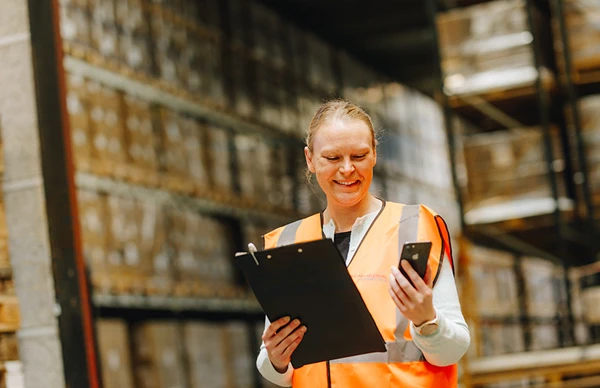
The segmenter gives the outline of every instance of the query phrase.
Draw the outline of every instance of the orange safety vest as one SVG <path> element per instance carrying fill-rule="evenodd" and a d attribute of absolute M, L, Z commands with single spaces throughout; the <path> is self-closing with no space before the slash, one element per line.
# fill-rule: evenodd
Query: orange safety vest
<path fill-rule="evenodd" d="M 373 353 L 306 365 L 293 371 L 293 388 L 402 387 L 443 388 L 457 386 L 457 365 L 438 367 L 427 362 L 422 353 L 412 341 L 409 328 L 409 322 L 398 310 L 388 292 L 388 277 L 391 266 L 398 266 L 400 248 L 405 242 L 432 241 L 432 247 L 427 270 L 430 276 L 434 275 L 434 284 L 438 277 L 443 258 L 451 259 L 451 245 L 446 225 L 442 218 L 424 205 L 404 205 L 385 201 L 383 207 L 373 222 L 348 266 L 348 270 L 372 315 L 386 343 L 387 352 Z M 316 214 L 267 233 L 264 237 L 265 249 L 324 238 L 322 231 L 322 214 Z"/>

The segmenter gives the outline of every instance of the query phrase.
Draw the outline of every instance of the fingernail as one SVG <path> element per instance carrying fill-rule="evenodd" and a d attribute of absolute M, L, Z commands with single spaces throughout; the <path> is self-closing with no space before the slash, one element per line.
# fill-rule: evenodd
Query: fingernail
<path fill-rule="evenodd" d="M 293 321 L 293 325 L 294 324 L 298 325 L 300 322 L 298 319 L 296 319 Z"/>
<path fill-rule="evenodd" d="M 284 320 L 285 322 L 289 322 L 290 321 L 290 317 L 285 317 Z"/>
<path fill-rule="evenodd" d="M 306 326 L 303 326 L 301 329 L 302 332 L 306 332 L 307 330 Z"/>

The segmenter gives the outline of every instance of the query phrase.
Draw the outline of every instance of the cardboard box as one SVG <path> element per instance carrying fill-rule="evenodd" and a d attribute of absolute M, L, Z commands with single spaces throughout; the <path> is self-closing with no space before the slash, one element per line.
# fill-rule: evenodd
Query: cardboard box
<path fill-rule="evenodd" d="M 507 252 L 495 250 L 474 245 L 472 245 L 469 250 L 471 260 L 469 268 L 476 292 L 477 310 L 481 317 L 516 317 L 520 315 L 519 297 L 517 287 L 517 282 L 515 270 L 515 256 Z"/>
<path fill-rule="evenodd" d="M 129 178 L 135 182 L 140 182 L 150 184 L 157 184 L 159 165 L 159 157 L 158 153 L 160 138 L 154 128 L 153 106 L 149 103 L 141 99 L 128 95 L 123 95 L 123 111 L 127 142 L 127 153 L 130 166 L 130 173 Z"/>
<path fill-rule="evenodd" d="M 172 18 L 168 18 L 166 14 L 159 8 L 153 8 L 150 15 L 151 21 L 153 41 L 155 48 L 155 60 L 158 67 L 159 75 L 160 79 L 165 83 L 174 87 L 182 87 L 178 58 L 181 58 L 186 42 L 186 30 L 184 25 L 180 24 L 175 24 Z"/>
<path fill-rule="evenodd" d="M 253 56 L 261 62 L 267 62 L 278 69 L 284 66 L 284 47 L 289 43 L 284 40 L 283 28 L 281 18 L 274 12 L 267 7 L 258 2 L 250 2 L 250 12 L 248 16 L 251 19 L 252 31 L 254 43 L 252 50 Z"/>
<path fill-rule="evenodd" d="M 211 187 L 213 191 L 227 198 L 232 192 L 231 158 L 230 155 L 230 133 L 225 129 L 210 125 L 207 129 L 207 134 L 208 164 Z"/>
<path fill-rule="evenodd" d="M 134 348 L 133 353 L 135 377 L 138 388 L 159 388 L 163 387 L 180 388 L 187 388 L 184 358 L 184 351 L 180 324 L 173 322 L 167 321 L 163 322 L 144 322 L 133 327 Z"/>
<path fill-rule="evenodd" d="M 147 279 L 153 274 L 153 265 L 151 257 L 145 256 L 141 249 L 142 233 L 143 228 L 142 221 L 144 217 L 140 203 L 130 198 L 109 196 L 107 200 L 107 205 L 109 221 L 107 264 L 107 268 L 112 282 L 117 292 L 134 293 L 145 291 Z"/>
<path fill-rule="evenodd" d="M 206 188 L 208 184 L 209 180 L 207 168 L 206 127 L 194 118 L 184 116 L 180 118 L 180 126 L 184 137 L 183 150 L 187 156 L 188 166 L 188 178 L 198 186 Z"/>
<path fill-rule="evenodd" d="M 124 134 L 125 133 L 122 112 L 122 97 L 120 93 L 113 89 L 98 84 L 94 82 L 88 82 L 87 84 L 90 97 L 90 114 L 92 130 L 94 136 L 92 142 L 93 146 L 92 151 L 95 161 L 93 167 L 95 172 L 100 174 L 121 177 L 125 175 L 126 171 L 127 158 Z"/>
<path fill-rule="evenodd" d="M 555 318 L 559 311 L 560 303 L 567 303 L 566 288 L 567 287 L 564 276 L 564 270 L 550 262 L 542 259 L 530 257 L 526 257 L 521 260 L 522 271 L 524 275 L 525 295 L 528 315 L 532 317 Z"/>
<path fill-rule="evenodd" d="M 262 335 L 265 329 L 264 324 L 256 324 L 255 326 L 256 330 L 255 332 L 256 338 L 256 342 L 258 346 L 254 350 L 253 348 L 254 352 L 253 354 L 255 359 L 257 357 L 260 350 L 260 346 L 262 342 Z M 261 386 L 264 388 L 275 388 L 280 387 L 261 376 L 260 378 L 261 382 Z"/>
<path fill-rule="evenodd" d="M 82 49 L 89 48 L 91 45 L 91 39 L 89 27 L 91 22 L 89 14 L 85 8 L 85 7 L 80 4 L 68 4 L 62 0 L 60 10 L 60 28 L 61 36 L 67 46 L 74 50 L 75 48 Z"/>
<path fill-rule="evenodd" d="M 445 87 L 450 94 L 458 94 L 472 92 L 479 92 L 499 88 L 509 88 L 521 83 L 533 84 L 536 75 L 531 44 L 533 39 L 528 22 L 524 0 L 502 0 L 453 10 L 439 14 L 437 20 L 442 58 L 442 66 L 445 77 Z M 543 29 L 539 11 L 534 9 L 533 16 L 537 39 L 549 40 Z M 541 61 L 543 65 L 547 60 L 544 55 Z"/>
<path fill-rule="evenodd" d="M 240 50 L 230 52 L 232 62 L 231 69 L 231 74 L 228 75 L 231 79 L 232 86 L 230 100 L 234 111 L 240 116 L 250 118 L 256 116 L 259 109 L 258 103 L 257 76 L 257 69 L 258 64 L 254 59 L 249 56 L 247 52 Z"/>
<path fill-rule="evenodd" d="M 470 209 L 485 206 L 489 204 L 502 203 L 527 198 L 548 198 L 552 196 L 551 190 L 548 178 L 548 171 L 541 128 L 533 127 L 473 135 L 463 138 L 463 149 L 467 179 L 468 202 L 466 208 Z M 553 149 L 554 165 L 561 166 L 563 162 L 558 137 L 558 131 L 554 129 L 551 136 Z M 562 178 L 557 173 L 557 180 Z"/>
<path fill-rule="evenodd" d="M 199 323 L 185 322 L 183 325 L 183 332 L 185 353 L 189 366 L 189 376 L 190 388 L 201 388 L 205 387 L 222 388 L 226 388 L 233 387 L 231 377 L 228 373 L 230 366 L 228 365 L 225 332 L 219 323 Z"/>
<path fill-rule="evenodd" d="M 96 320 L 96 331 L 102 369 L 102 378 L 104 386 L 109 387 L 135 388 L 133 378 L 131 358 L 129 343 L 129 333 L 126 321 L 115 319 L 103 319 Z"/>
<path fill-rule="evenodd" d="M 558 334 L 558 326 L 554 324 L 530 324 L 527 328 L 530 334 L 531 338 L 531 345 L 529 350 L 536 351 L 548 349 L 554 349 L 559 347 Z"/>
<path fill-rule="evenodd" d="M 72 146 L 75 163 L 75 167 L 79 170 L 88 171 L 92 165 L 93 151 L 93 134 L 90 119 L 91 102 L 86 85 L 86 80 L 82 77 L 77 75 L 67 74 L 67 110 L 69 114 L 69 121 L 72 137 Z"/>
<path fill-rule="evenodd" d="M 566 26 L 568 33 L 572 62 L 575 69 L 582 69 L 597 68 L 599 63 L 600 55 L 600 51 L 597 46 L 600 41 L 600 32 L 597 27 L 600 17 L 600 7 L 592 1 L 585 2 L 570 0 L 564 1 L 564 13 Z M 562 52 L 562 46 L 557 39 L 555 46 L 558 52 Z M 554 31 L 558 34 L 558 21 L 554 20 Z"/>
<path fill-rule="evenodd" d="M 108 275 L 107 257 L 109 250 L 108 242 L 109 226 L 110 228 L 106 200 L 106 196 L 95 192 L 84 190 L 78 190 L 77 195 L 79 214 L 79 222 L 83 248 L 83 252 L 86 264 L 90 272 L 92 283 L 95 288 L 103 288 L 109 286 L 103 283 L 102 279 L 106 279 Z"/>
<path fill-rule="evenodd" d="M 487 324 L 481 326 L 482 350 L 481 356 L 490 356 L 514 353 L 522 352 L 525 351 L 523 336 L 523 327 L 519 324 Z"/>
<path fill-rule="evenodd" d="M 172 291 L 173 285 L 173 270 L 171 261 L 168 252 L 166 233 L 167 222 L 165 213 L 163 208 L 154 202 L 148 201 L 142 201 L 139 204 L 141 214 L 140 225 L 139 249 L 143 268 L 151 268 L 146 280 L 146 292 L 150 294 L 168 294 Z"/>
<path fill-rule="evenodd" d="M 91 32 L 91 45 L 94 50 L 103 57 L 113 60 L 118 60 L 119 56 L 119 46 L 118 31 L 115 18 L 115 3 L 110 0 L 90 0 L 89 8 L 91 12 L 90 28 Z"/>
<path fill-rule="evenodd" d="M 254 388 L 254 383 L 255 363 L 254 352 L 250 347 L 250 336 L 253 335 L 248 328 L 245 323 L 239 322 L 229 322 L 223 326 L 225 333 L 226 341 L 228 374 L 232 377 L 232 382 L 231 387 L 240 388 Z"/>

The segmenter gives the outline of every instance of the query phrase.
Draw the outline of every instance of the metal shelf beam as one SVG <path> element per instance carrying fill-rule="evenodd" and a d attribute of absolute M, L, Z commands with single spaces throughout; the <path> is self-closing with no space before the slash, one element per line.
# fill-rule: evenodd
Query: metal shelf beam
<path fill-rule="evenodd" d="M 157 296 L 127 295 L 120 295 L 97 293 L 92 297 L 95 308 L 104 308 L 136 309 L 153 310 L 158 310 L 175 312 L 192 311 L 214 313 L 238 313 L 259 314 L 263 311 L 258 302 L 254 299 L 248 298 L 228 299 L 220 298 Z"/>

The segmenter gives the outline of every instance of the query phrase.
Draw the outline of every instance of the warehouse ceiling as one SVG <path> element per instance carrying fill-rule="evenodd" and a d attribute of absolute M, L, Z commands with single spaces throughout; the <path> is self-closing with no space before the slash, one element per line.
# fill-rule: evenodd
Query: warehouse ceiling
<path fill-rule="evenodd" d="M 352 53 L 372 67 L 395 79 L 429 93 L 433 91 L 436 85 L 435 68 L 435 54 L 436 50 L 432 18 L 428 5 L 430 0 L 263 0 L 261 1 L 287 19 L 302 27 L 313 31 L 327 41 Z M 462 6 L 480 2 L 482 0 L 438 0 L 436 6 L 438 10 L 456 6 Z"/>

